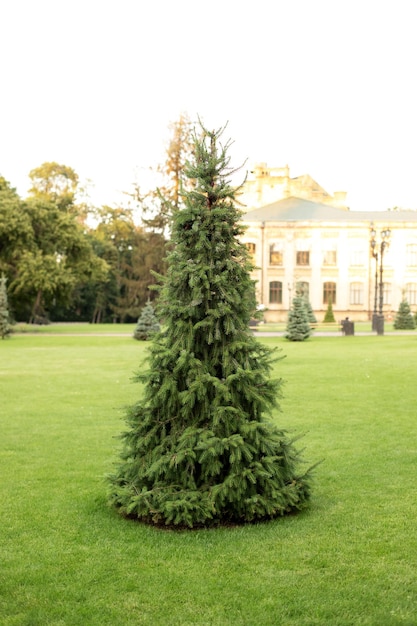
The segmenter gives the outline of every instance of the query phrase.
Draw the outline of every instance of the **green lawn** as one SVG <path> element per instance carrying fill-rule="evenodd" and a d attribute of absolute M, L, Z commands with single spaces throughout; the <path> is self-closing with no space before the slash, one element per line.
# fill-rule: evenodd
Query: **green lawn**
<path fill-rule="evenodd" d="M 43 332 L 37 335 L 17 334 L 0 344 L 0 470 L 0 626 L 134 626 L 138 625 L 217 626 L 382 626 L 417 625 L 417 505 L 416 472 L 417 456 L 415 382 L 417 367 L 417 336 L 316 337 L 304 343 L 288 343 L 281 337 L 264 337 L 261 341 L 281 347 L 287 358 L 277 363 L 276 372 L 286 380 L 282 411 L 274 416 L 279 425 L 304 433 L 305 457 L 312 462 L 325 458 L 316 471 L 316 483 L 310 508 L 304 513 L 262 524 L 233 528 L 176 532 L 156 529 L 123 519 L 106 506 L 103 476 L 110 468 L 118 446 L 116 437 L 123 427 L 123 406 L 137 398 L 141 388 L 130 381 L 147 345 L 124 336 L 53 336 Z"/>
<path fill-rule="evenodd" d="M 67 335 L 74 334 L 115 334 L 120 335 L 127 334 L 132 335 L 137 324 L 117 324 L 107 323 L 101 324 L 79 323 L 58 323 L 60 322 L 43 325 L 30 324 L 19 322 L 12 327 L 13 332 L 19 334 L 63 334 Z"/>

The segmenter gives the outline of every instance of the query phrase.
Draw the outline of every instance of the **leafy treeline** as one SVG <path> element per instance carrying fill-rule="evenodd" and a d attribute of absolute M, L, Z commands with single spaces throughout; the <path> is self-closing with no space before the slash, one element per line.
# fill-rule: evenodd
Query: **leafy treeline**
<path fill-rule="evenodd" d="M 22 199 L 8 181 L 0 175 L 0 271 L 7 279 L 9 309 L 13 320 L 39 323 L 51 321 L 135 322 L 143 306 L 154 293 L 148 289 L 154 282 L 154 273 L 165 274 L 165 247 L 171 216 L 180 207 L 182 171 L 189 153 L 191 126 L 187 116 L 183 115 L 171 126 L 172 138 L 167 147 L 165 164 L 157 168 L 162 184 L 145 194 L 139 193 L 139 186 L 135 190 L 135 206 L 131 208 L 103 206 L 90 208 L 81 199 L 81 191 L 77 174 L 72 168 L 55 162 L 46 162 L 28 174 L 32 184 L 27 198 Z M 94 227 L 89 226 L 88 216 L 94 214 Z M 141 220 L 135 219 L 135 209 Z"/>

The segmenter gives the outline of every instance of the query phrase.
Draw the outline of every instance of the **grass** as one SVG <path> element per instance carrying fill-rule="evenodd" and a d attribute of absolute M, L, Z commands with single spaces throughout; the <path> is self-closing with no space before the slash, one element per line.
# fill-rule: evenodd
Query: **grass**
<path fill-rule="evenodd" d="M 46 325 L 36 325 L 19 322 L 12 327 L 15 334 L 46 334 L 50 335 L 63 334 L 68 335 L 72 334 L 93 335 L 128 335 L 132 336 L 136 327 L 136 323 L 124 324 L 117 324 L 107 323 L 101 324 L 79 323 L 75 322 L 71 323 L 61 323 L 57 322 Z M 274 332 L 285 333 L 286 329 L 286 322 L 276 323 L 269 322 L 260 324 L 255 328 L 258 334 L 265 332 Z M 320 332 L 340 333 L 340 322 L 330 323 L 320 322 L 314 325 L 314 330 Z M 372 333 L 372 327 L 371 320 L 367 322 L 355 322 L 355 334 Z M 394 332 L 400 334 L 403 331 L 396 331 L 393 327 L 393 322 L 385 321 L 385 332 Z M 411 332 L 407 330 L 407 335 Z M 417 337 L 417 328 L 415 331 Z"/>
<path fill-rule="evenodd" d="M 304 433 L 305 457 L 312 462 L 325 458 L 316 471 L 316 483 L 310 508 L 302 514 L 265 523 L 235 528 L 177 532 L 159 530 L 124 520 L 106 506 L 103 476 L 110 468 L 117 449 L 117 436 L 123 427 L 123 406 L 137 399 L 141 387 L 131 382 L 132 373 L 139 368 L 146 345 L 124 336 L 16 335 L 0 344 L 0 374 L 1 424 L 0 455 L 2 478 L 0 485 L 0 625 L 7 626 L 131 626 L 135 625 L 235 626 L 392 626 L 417 624 L 417 559 L 415 470 L 417 453 L 415 434 L 415 373 L 417 369 L 417 336 L 316 337 L 304 343 L 288 343 L 281 337 L 263 337 L 264 342 L 281 348 L 286 358 L 276 364 L 276 373 L 286 380 L 281 412 L 274 416 L 279 425 Z"/>
<path fill-rule="evenodd" d="M 113 334 L 121 335 L 126 334 L 132 335 L 137 324 L 116 324 L 108 323 L 100 324 L 80 323 L 76 322 L 72 323 L 53 323 L 45 325 L 38 325 L 19 322 L 12 327 L 13 332 L 19 334 L 63 334 L 67 335 L 72 334 Z"/>

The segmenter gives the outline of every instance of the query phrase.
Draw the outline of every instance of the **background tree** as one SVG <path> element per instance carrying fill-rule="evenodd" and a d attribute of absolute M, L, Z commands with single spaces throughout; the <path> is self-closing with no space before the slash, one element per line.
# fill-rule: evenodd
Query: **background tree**
<path fill-rule="evenodd" d="M 329 298 L 328 304 L 324 318 L 323 322 L 328 323 L 335 323 L 336 321 L 334 315 L 332 303 L 332 300 L 333 299 Z"/>
<path fill-rule="evenodd" d="M 256 309 L 255 289 L 250 274 L 253 266 L 245 245 L 239 240 L 244 230 L 239 222 L 241 215 L 235 204 L 235 190 L 227 180 L 231 173 L 227 152 L 229 145 L 220 146 L 221 131 L 209 132 L 203 129 L 202 137 L 195 141 L 195 161 L 186 169 L 187 176 L 196 182 L 196 186 L 185 194 L 185 207 L 175 214 L 168 272 L 161 291 L 158 309 L 159 315 L 164 321 L 164 330 L 156 335 L 151 345 L 148 372 L 138 378 L 146 383 L 144 399 L 133 406 L 128 413 L 128 429 L 124 434 L 121 461 L 110 479 L 110 501 L 124 514 L 150 523 L 189 527 L 225 522 L 244 522 L 276 517 L 304 507 L 309 496 L 309 476 L 298 469 L 299 456 L 292 441 L 264 415 L 276 407 L 281 391 L 281 381 L 270 378 L 273 356 L 271 350 L 255 338 L 249 328 L 249 322 Z"/>
<path fill-rule="evenodd" d="M 43 166 L 31 172 L 34 183 L 29 198 L 23 202 L 4 180 L 0 179 L 0 263 L 8 278 L 9 290 L 9 300 L 15 319 L 33 321 L 43 319 L 49 316 L 54 308 L 68 306 L 79 286 L 95 276 L 105 276 L 107 269 L 106 264 L 96 256 L 87 235 L 83 221 L 73 200 L 77 177 L 69 174 L 74 171 L 67 167 L 67 176 L 63 180 L 71 180 L 66 186 L 44 173 Z"/>
<path fill-rule="evenodd" d="M 157 166 L 156 171 L 159 182 L 156 187 L 143 194 L 138 186 L 136 187 L 135 196 L 141 210 L 143 222 L 146 226 L 161 234 L 167 235 L 169 233 L 173 217 L 183 204 L 182 197 L 182 191 L 192 186 L 193 182 L 185 176 L 184 172 L 186 163 L 192 156 L 193 143 L 192 138 L 192 124 L 187 113 L 182 113 L 176 121 L 170 124 L 169 128 L 171 135 L 165 154 L 165 160 L 163 164 Z"/>
<path fill-rule="evenodd" d="M 305 299 L 298 293 L 293 299 L 291 308 L 288 315 L 288 319 L 285 336 L 289 341 L 303 341 L 310 337 L 311 333 L 311 329 L 307 310 L 305 304 Z"/>
<path fill-rule="evenodd" d="M 134 332 L 134 338 L 138 340 L 149 340 L 155 333 L 160 331 L 160 325 L 155 313 L 155 311 L 150 300 L 148 299 L 139 316 Z"/>
<path fill-rule="evenodd" d="M 92 277 L 105 277 L 107 270 L 107 264 L 96 256 L 82 225 L 76 220 L 76 215 L 68 211 L 63 211 L 61 206 L 50 200 L 39 198 L 29 198 L 25 204 L 25 210 L 30 219 L 32 231 L 30 240 L 26 249 L 21 251 L 14 280 L 11 289 L 18 300 L 30 304 L 29 321 L 33 322 L 48 317 L 48 311 L 57 304 L 66 305 L 70 302 L 76 286 L 87 281 Z"/>
<path fill-rule="evenodd" d="M 99 254 L 104 258 L 110 267 L 109 281 L 96 290 L 97 296 L 97 310 L 101 310 L 100 318 L 106 318 L 109 314 L 114 321 L 137 321 L 140 311 L 145 304 L 149 296 L 149 288 L 156 280 L 153 272 L 165 273 L 165 239 L 162 234 L 135 224 L 132 210 L 124 208 L 113 208 L 105 206 L 99 212 L 99 222 L 94 233 L 96 241 L 96 250 L 100 250 Z"/>
<path fill-rule="evenodd" d="M 11 330 L 9 322 L 9 313 L 7 293 L 6 284 L 6 278 L 3 272 L 0 277 L 0 335 L 3 340 L 10 334 Z"/>
<path fill-rule="evenodd" d="M 164 164 L 161 169 L 168 182 L 165 188 L 164 198 L 168 214 L 168 218 L 172 217 L 179 209 L 182 204 L 182 193 L 185 188 L 190 187 L 190 181 L 185 174 L 185 166 L 188 160 L 192 158 L 193 145 L 192 134 L 192 124 L 188 114 L 182 113 L 177 120 L 170 124 L 171 137 L 166 152 L 166 159 Z"/>
<path fill-rule="evenodd" d="M 150 286 L 156 282 L 153 272 L 164 274 L 165 270 L 165 236 L 149 227 L 135 225 L 131 209 L 102 207 L 95 216 L 99 226 L 93 229 L 85 224 L 86 206 L 78 203 L 79 189 L 78 176 L 72 168 L 52 162 L 45 163 L 31 171 L 32 186 L 29 197 L 23 202 L 5 179 L 0 177 L 0 270 L 5 271 L 9 286 L 9 301 L 16 319 L 30 321 L 62 320 L 81 321 L 137 321 L 140 310 L 146 302 Z"/>
<path fill-rule="evenodd" d="M 416 326 L 416 322 L 409 305 L 406 299 L 403 299 L 399 306 L 399 309 L 396 315 L 393 325 L 395 329 L 399 330 L 414 329 Z"/>
<path fill-rule="evenodd" d="M 53 162 L 46 162 L 33 170 L 28 174 L 33 184 L 28 193 L 33 197 L 54 202 L 60 209 L 64 210 L 75 206 L 75 198 L 79 183 L 79 177 L 71 167 Z"/>
<path fill-rule="evenodd" d="M 30 218 L 26 212 L 24 205 L 17 193 L 15 189 L 10 186 L 10 183 L 0 176 L 0 270 L 4 271 L 10 280 L 14 275 L 16 271 L 16 263 L 23 249 L 27 248 L 32 236 L 32 227 Z"/>

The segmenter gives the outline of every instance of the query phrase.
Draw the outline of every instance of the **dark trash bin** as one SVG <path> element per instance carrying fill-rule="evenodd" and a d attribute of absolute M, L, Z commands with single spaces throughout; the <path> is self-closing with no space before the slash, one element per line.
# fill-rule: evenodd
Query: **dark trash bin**
<path fill-rule="evenodd" d="M 350 321 L 347 317 L 345 320 L 342 320 L 341 325 L 342 329 L 342 333 L 347 336 L 350 335 L 354 335 L 354 322 Z"/>
<path fill-rule="evenodd" d="M 375 323 L 376 321 L 375 328 L 375 329 L 378 335 L 383 335 L 384 333 L 384 315 L 377 315 L 376 318 Z"/>

